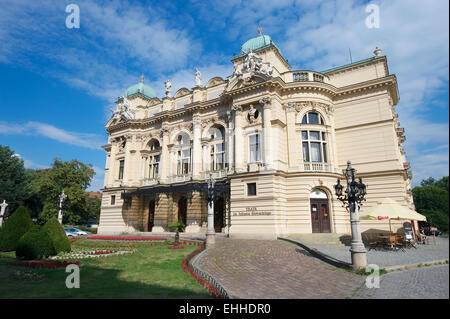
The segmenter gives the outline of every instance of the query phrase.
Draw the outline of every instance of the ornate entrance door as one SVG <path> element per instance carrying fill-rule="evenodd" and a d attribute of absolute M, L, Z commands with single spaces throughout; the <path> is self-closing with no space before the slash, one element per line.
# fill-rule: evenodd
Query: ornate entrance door
<path fill-rule="evenodd" d="M 224 209 L 225 207 L 223 198 L 218 198 L 214 203 L 214 226 L 215 232 L 222 232 L 222 230 L 224 222 Z"/>
<path fill-rule="evenodd" d="M 154 227 L 154 222 L 155 206 L 155 202 L 154 200 L 150 200 L 149 205 L 148 226 L 148 230 L 146 231 L 151 232 L 152 230 L 153 225 Z"/>
<path fill-rule="evenodd" d="M 313 233 L 330 233 L 331 231 L 330 221 L 330 217 L 328 205 L 328 200 L 324 199 L 310 199 L 311 214 L 312 230 Z"/>
<path fill-rule="evenodd" d="M 185 226 L 187 223 L 187 199 L 184 197 L 183 197 L 179 199 L 178 204 L 178 221 L 181 221 Z"/>

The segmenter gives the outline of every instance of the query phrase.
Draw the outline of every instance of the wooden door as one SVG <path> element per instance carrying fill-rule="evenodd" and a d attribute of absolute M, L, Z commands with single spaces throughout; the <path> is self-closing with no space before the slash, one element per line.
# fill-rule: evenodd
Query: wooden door
<path fill-rule="evenodd" d="M 224 209 L 225 207 L 223 198 L 218 198 L 214 203 L 214 226 L 215 232 L 222 232 L 222 230 L 224 222 Z"/>
<path fill-rule="evenodd" d="M 179 199 L 178 204 L 178 221 L 181 221 L 185 226 L 187 223 L 187 199 L 184 197 L 183 197 Z"/>
<path fill-rule="evenodd" d="M 149 204 L 149 208 L 148 223 L 148 230 L 146 231 L 151 232 L 152 230 L 153 225 L 154 227 L 154 223 L 155 205 L 155 201 L 153 200 L 151 200 Z"/>
<path fill-rule="evenodd" d="M 331 231 L 330 215 L 329 213 L 328 200 L 324 199 L 310 199 L 311 216 L 312 230 L 313 233 L 330 233 Z"/>

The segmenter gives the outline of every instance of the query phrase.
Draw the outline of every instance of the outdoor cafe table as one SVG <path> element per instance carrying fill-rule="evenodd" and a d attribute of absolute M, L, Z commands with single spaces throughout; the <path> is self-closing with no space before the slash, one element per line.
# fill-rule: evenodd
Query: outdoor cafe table
<path fill-rule="evenodd" d="M 390 245 L 390 246 L 393 250 L 394 244 L 398 243 L 397 242 L 396 238 L 400 235 L 392 234 L 394 235 L 379 235 L 378 238 L 382 239 L 386 244 Z"/>

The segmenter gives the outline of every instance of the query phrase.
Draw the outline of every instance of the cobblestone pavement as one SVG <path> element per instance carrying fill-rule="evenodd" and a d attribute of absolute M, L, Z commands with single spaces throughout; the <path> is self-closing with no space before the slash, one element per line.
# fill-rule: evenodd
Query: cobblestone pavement
<path fill-rule="evenodd" d="M 404 251 L 368 250 L 367 254 L 368 264 L 375 264 L 381 267 L 418 263 L 423 262 L 449 259 L 449 238 L 441 237 L 436 237 L 436 246 L 431 241 L 429 245 L 418 245 L 417 249 L 409 248 Z M 351 263 L 351 256 L 349 251 L 350 247 L 349 246 L 327 245 L 306 245 L 310 248 L 315 248 L 320 252 L 339 260 L 349 263 Z"/>
<path fill-rule="evenodd" d="M 244 240 L 217 238 L 215 248 L 209 250 L 198 262 L 199 267 L 210 274 L 223 285 L 233 298 L 265 299 L 285 298 L 290 299 L 304 298 L 313 299 L 334 298 L 336 299 L 350 297 L 356 289 L 360 287 L 366 278 L 348 271 L 336 268 L 308 255 L 307 252 L 291 244 L 278 240 Z"/>
<path fill-rule="evenodd" d="M 449 299 L 449 265 L 438 265 L 426 267 L 417 268 L 401 271 L 392 272 L 381 276 L 379 288 L 374 288 L 370 289 L 365 286 L 358 290 L 352 298 L 359 299 Z"/>

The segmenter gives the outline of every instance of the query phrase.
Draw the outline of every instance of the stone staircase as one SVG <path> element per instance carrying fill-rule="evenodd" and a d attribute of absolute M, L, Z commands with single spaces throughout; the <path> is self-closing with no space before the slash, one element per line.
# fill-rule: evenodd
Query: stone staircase
<path fill-rule="evenodd" d="M 349 244 L 351 240 L 350 235 L 346 234 L 326 233 L 313 233 L 309 234 L 292 234 L 284 237 L 298 241 L 305 245 L 332 245 L 345 246 L 344 242 L 345 243 Z"/>

